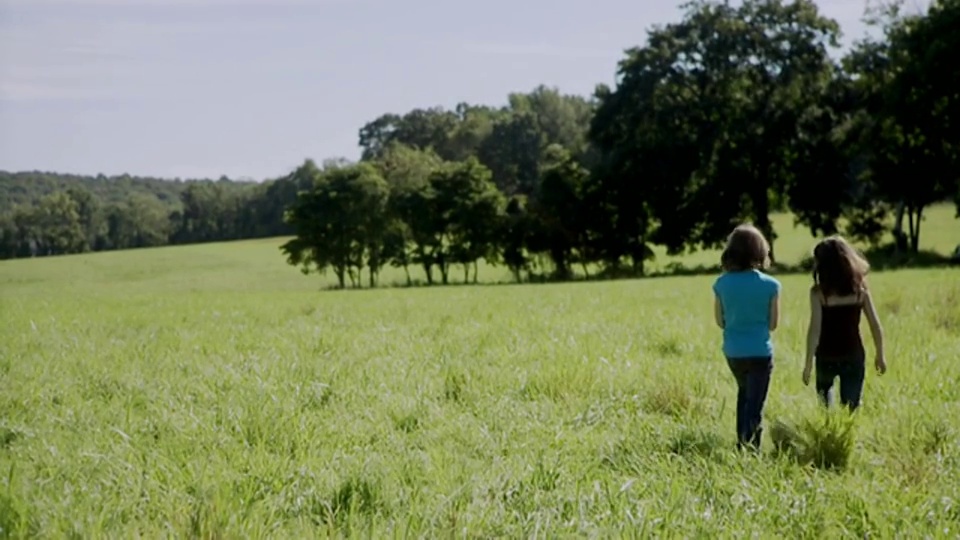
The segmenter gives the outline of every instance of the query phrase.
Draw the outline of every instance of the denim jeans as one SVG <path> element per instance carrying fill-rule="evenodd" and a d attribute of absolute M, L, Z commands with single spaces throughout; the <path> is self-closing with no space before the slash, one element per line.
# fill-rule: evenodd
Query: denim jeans
<path fill-rule="evenodd" d="M 736 415 L 736 428 L 739 447 L 749 445 L 756 449 L 760 448 L 762 437 L 762 416 L 773 367 L 772 357 L 756 357 L 754 358 L 727 358 L 728 365 L 736 380 L 738 388 Z"/>
<path fill-rule="evenodd" d="M 859 407 L 865 378 L 865 356 L 862 351 L 854 354 L 840 357 L 816 357 L 816 389 L 822 404 L 828 407 L 832 404 L 832 388 L 836 379 L 839 379 L 839 391 L 841 405 L 853 411 Z"/>

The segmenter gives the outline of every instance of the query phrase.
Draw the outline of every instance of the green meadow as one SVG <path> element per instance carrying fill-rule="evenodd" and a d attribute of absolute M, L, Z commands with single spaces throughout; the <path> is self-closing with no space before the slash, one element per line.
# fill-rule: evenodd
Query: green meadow
<path fill-rule="evenodd" d="M 853 450 L 846 468 L 829 469 L 776 455 L 768 438 L 760 456 L 735 451 L 734 422 L 735 384 L 720 353 L 720 332 L 712 322 L 711 275 L 511 286 L 506 268 L 482 267 L 479 278 L 491 285 L 325 291 L 333 276 L 306 276 L 286 264 L 278 248 L 282 238 L 0 262 L 0 537 L 37 538 L 614 537 L 957 538 L 960 533 L 960 268 L 875 271 L 870 279 L 886 335 L 889 372 L 881 377 L 868 369 L 863 406 L 855 418 Z M 801 384 L 810 277 L 783 273 L 783 311 L 766 419 L 822 421 L 814 390 Z M 931 211 L 922 236 L 922 249 L 949 253 L 960 241 L 960 223 L 946 205 Z M 777 253 L 786 262 L 798 262 L 815 244 L 809 234 L 779 215 Z M 716 263 L 716 251 L 669 259 L 661 253 L 652 270 L 674 262 L 696 266 Z M 402 282 L 402 271 L 390 270 L 380 280 Z M 863 328 L 871 367 L 873 350 L 865 322 Z"/>

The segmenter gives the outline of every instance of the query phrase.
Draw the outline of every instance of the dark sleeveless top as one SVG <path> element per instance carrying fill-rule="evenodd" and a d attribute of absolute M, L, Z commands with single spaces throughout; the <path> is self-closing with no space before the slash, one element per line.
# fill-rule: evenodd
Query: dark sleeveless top
<path fill-rule="evenodd" d="M 861 302 L 851 304 L 833 305 L 827 305 L 820 294 L 822 310 L 821 328 L 820 337 L 816 352 L 816 356 L 835 357 L 859 355 L 865 354 L 859 329 L 862 307 Z"/>

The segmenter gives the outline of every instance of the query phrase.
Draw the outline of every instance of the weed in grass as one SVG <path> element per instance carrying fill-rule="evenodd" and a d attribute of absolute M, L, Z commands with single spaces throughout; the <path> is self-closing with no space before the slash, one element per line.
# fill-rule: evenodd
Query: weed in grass
<path fill-rule="evenodd" d="M 396 429 L 405 433 L 411 433 L 417 430 L 421 425 L 421 413 L 418 411 L 411 411 L 413 412 L 397 413 L 392 414 L 393 423 Z"/>
<path fill-rule="evenodd" d="M 450 370 L 445 373 L 444 380 L 444 389 L 443 396 L 445 400 L 460 403 L 464 401 L 464 395 L 467 384 L 467 379 L 465 374 Z"/>
<path fill-rule="evenodd" d="M 960 288 L 956 287 L 951 287 L 941 292 L 940 301 L 934 305 L 933 314 L 933 320 L 935 327 L 951 335 L 960 335 Z"/>
<path fill-rule="evenodd" d="M 828 470 L 841 470 L 847 467 L 854 450 L 855 438 L 855 415 L 848 414 L 845 410 L 835 411 L 823 411 L 819 421 L 806 416 L 796 428 L 782 420 L 775 421 L 770 427 L 770 436 L 777 454 L 788 456 L 801 464 Z"/>
<path fill-rule="evenodd" d="M 345 522 L 347 516 L 358 514 L 363 515 L 370 515 L 382 508 L 382 497 L 380 493 L 380 485 L 367 479 L 354 477 L 348 479 L 341 483 L 332 495 L 329 501 L 324 507 L 325 513 L 322 514 L 327 521 L 334 521 Z"/>
<path fill-rule="evenodd" d="M 301 397 L 301 405 L 305 412 L 316 411 L 329 405 L 333 397 L 333 393 L 330 385 L 325 383 L 315 381 L 304 385 L 297 385 L 297 391 Z"/>
<path fill-rule="evenodd" d="M 9 447 L 23 435 L 18 431 L 10 428 L 4 427 L 0 427 L 0 449 L 5 449 Z"/>
<path fill-rule="evenodd" d="M 24 538 L 36 536 L 38 529 L 38 525 L 33 517 L 14 499 L 7 495 L 0 493 L 0 537 L 7 538 Z"/>
<path fill-rule="evenodd" d="M 693 390 L 686 385 L 677 381 L 663 381 L 656 385 L 645 394 L 643 401 L 643 407 L 647 412 L 679 418 L 688 415 L 696 416 L 701 413 L 698 401 Z"/>
<path fill-rule="evenodd" d="M 718 434 L 700 429 L 690 430 L 684 430 L 672 439 L 669 444 L 669 452 L 683 456 L 689 456 L 712 457 L 729 448 L 729 444 L 721 437 Z"/>

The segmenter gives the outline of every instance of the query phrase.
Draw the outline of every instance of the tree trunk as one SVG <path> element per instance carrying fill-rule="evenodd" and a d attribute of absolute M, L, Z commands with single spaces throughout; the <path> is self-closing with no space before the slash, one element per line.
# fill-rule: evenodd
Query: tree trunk
<path fill-rule="evenodd" d="M 903 231 L 903 222 L 906 206 L 902 201 L 897 204 L 894 226 L 892 233 L 894 239 L 896 252 L 906 251 L 909 247 L 907 237 Z"/>
<path fill-rule="evenodd" d="M 908 230 L 909 248 L 911 252 L 915 252 L 914 239 L 916 234 L 915 229 L 916 229 L 914 208 L 910 207 L 907 209 L 908 225 Z"/>
<path fill-rule="evenodd" d="M 766 238 L 770 246 L 769 257 L 771 265 L 775 263 L 774 246 L 775 236 L 769 216 L 769 194 L 765 188 L 756 192 L 751 198 L 753 205 L 755 217 L 755 225 L 763 234 Z"/>
<path fill-rule="evenodd" d="M 463 283 L 468 285 L 469 281 L 469 263 L 463 263 L 464 276 L 464 280 Z"/>
<path fill-rule="evenodd" d="M 446 286 L 449 282 L 449 264 L 442 250 L 435 256 L 436 263 L 440 271 L 441 275 L 441 283 Z"/>
<path fill-rule="evenodd" d="M 645 274 L 645 250 L 646 246 L 644 237 L 638 237 L 632 245 L 630 256 L 632 260 L 633 271 L 635 275 L 644 276 Z"/>
<path fill-rule="evenodd" d="M 428 285 L 433 285 L 434 282 L 433 277 L 432 269 L 433 265 L 430 263 L 423 263 L 423 267 L 426 275 Z"/>
<path fill-rule="evenodd" d="M 476 261 L 473 261 L 473 283 L 476 284 L 478 283 L 478 261 L 474 260 Z"/>
<path fill-rule="evenodd" d="M 633 271 L 635 275 L 641 276 L 645 276 L 645 267 L 643 258 L 642 257 L 633 257 Z"/>
<path fill-rule="evenodd" d="M 337 277 L 340 289 L 345 289 L 345 269 L 339 266 L 335 268 L 335 273 Z"/>
<path fill-rule="evenodd" d="M 550 257 L 554 264 L 555 268 L 555 275 L 561 279 L 565 280 L 569 278 L 570 271 L 567 262 L 567 252 L 561 248 L 553 248 L 551 250 Z"/>
<path fill-rule="evenodd" d="M 409 266 L 405 263 L 403 266 L 406 278 L 407 287 L 412 286 L 412 281 L 409 270 Z"/>
<path fill-rule="evenodd" d="M 923 209 L 920 205 L 916 210 L 911 212 L 910 225 L 910 251 L 915 254 L 919 252 L 919 242 Z"/>

